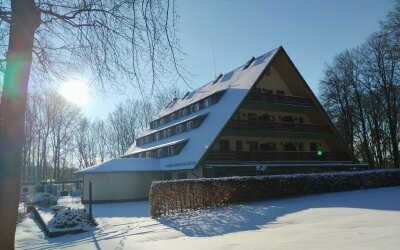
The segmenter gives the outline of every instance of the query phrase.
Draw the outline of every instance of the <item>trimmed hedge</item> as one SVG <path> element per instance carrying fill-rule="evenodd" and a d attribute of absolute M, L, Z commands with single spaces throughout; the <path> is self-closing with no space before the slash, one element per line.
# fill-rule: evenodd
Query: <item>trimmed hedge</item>
<path fill-rule="evenodd" d="M 191 209 L 200 209 L 224 206 L 232 204 L 269 199 L 320 193 L 344 191 L 360 189 L 394 186 L 400 185 L 400 169 L 393 170 L 379 170 L 313 174 L 278 175 L 272 176 L 232 177 L 200 179 L 193 179 L 169 181 L 154 181 L 151 186 L 149 197 L 150 209 L 150 213 L 152 217 L 179 212 Z"/>

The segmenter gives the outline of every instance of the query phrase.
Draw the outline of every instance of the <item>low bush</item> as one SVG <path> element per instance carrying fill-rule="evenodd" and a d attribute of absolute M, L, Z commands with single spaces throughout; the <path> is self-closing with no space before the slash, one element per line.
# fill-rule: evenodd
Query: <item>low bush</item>
<path fill-rule="evenodd" d="M 25 203 L 28 205 L 37 205 L 43 207 L 49 207 L 53 205 L 56 205 L 58 200 L 57 197 L 47 193 L 38 193 L 31 195 L 27 196 Z"/>
<path fill-rule="evenodd" d="M 400 185 L 400 170 L 372 170 L 370 171 L 344 172 L 333 173 L 313 174 L 279 175 L 269 176 L 237 177 L 180 180 L 170 181 L 156 181 L 152 183 L 149 196 L 150 209 L 150 213 L 153 218 L 161 215 L 184 211 L 190 209 L 198 209 L 215 207 L 273 198 L 278 198 L 318 193 L 344 191 L 352 190 Z"/>
<path fill-rule="evenodd" d="M 85 209 L 73 209 L 68 208 L 57 211 L 54 216 L 48 223 L 49 228 L 51 228 L 49 227 L 61 229 L 66 228 L 72 228 L 79 227 L 85 229 L 87 229 L 91 227 L 96 225 L 95 221 L 94 220 L 89 218 L 88 214 Z"/>

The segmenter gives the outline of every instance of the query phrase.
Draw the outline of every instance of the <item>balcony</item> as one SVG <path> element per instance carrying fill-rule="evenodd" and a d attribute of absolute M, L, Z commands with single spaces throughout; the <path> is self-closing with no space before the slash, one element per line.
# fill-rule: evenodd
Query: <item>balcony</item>
<path fill-rule="evenodd" d="M 230 151 L 226 152 L 216 151 L 210 151 L 206 156 L 204 160 L 206 162 L 229 162 L 252 161 L 325 161 L 340 160 L 340 155 L 330 152 L 325 152 L 322 156 L 318 156 L 316 152 L 299 152 L 277 151 Z"/>
<path fill-rule="evenodd" d="M 310 98 L 294 96 L 276 95 L 272 94 L 262 93 L 253 92 L 248 95 L 248 100 L 255 101 L 260 101 L 273 103 L 284 104 L 296 105 L 307 106 L 313 106 L 313 102 Z"/>
<path fill-rule="evenodd" d="M 234 129 L 256 130 L 277 131 L 297 132 L 314 133 L 330 133 L 330 129 L 329 126 L 323 125 L 307 124 L 303 124 L 283 122 L 260 121 L 254 120 L 233 120 L 228 123 L 227 128 Z"/>

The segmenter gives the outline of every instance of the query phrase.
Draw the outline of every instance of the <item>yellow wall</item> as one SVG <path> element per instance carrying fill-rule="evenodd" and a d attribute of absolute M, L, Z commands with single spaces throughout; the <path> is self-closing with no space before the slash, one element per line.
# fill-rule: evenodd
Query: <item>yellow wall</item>
<path fill-rule="evenodd" d="M 162 180 L 164 175 L 161 173 L 155 173 L 149 172 L 145 173 L 133 172 L 111 172 L 109 173 L 93 173 L 84 175 L 84 185 L 83 200 L 89 200 L 89 180 L 93 180 L 92 190 L 93 188 L 92 196 L 93 201 L 115 201 L 122 200 L 147 199 L 150 188 L 151 182 L 155 180 Z"/>
<path fill-rule="evenodd" d="M 292 91 L 290 90 L 275 68 L 271 65 L 269 69 L 263 76 L 259 83 L 258 83 L 256 87 L 259 88 L 264 88 L 269 90 L 273 90 L 273 93 L 276 94 L 276 90 L 281 90 L 285 91 L 285 95 L 293 95 Z"/>

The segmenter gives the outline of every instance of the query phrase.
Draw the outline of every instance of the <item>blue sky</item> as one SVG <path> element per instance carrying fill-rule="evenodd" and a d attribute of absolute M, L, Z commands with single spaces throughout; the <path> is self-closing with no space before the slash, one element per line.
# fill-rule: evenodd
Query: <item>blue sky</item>
<path fill-rule="evenodd" d="M 184 61 L 189 72 L 193 75 L 190 79 L 191 85 L 196 88 L 214 79 L 215 72 L 214 67 L 213 46 L 215 56 L 216 74 L 228 72 L 244 63 L 253 56 L 257 56 L 282 45 L 306 81 L 318 96 L 318 86 L 326 64 L 331 62 L 334 56 L 346 49 L 354 48 L 364 42 L 369 35 L 379 29 L 379 21 L 384 20 L 387 13 L 393 6 L 393 0 L 338 0 L 332 1 L 322 0 L 188 0 L 177 0 L 179 16 L 179 36 L 183 50 L 186 54 Z M 126 95 L 111 94 L 107 97 L 97 96 L 83 110 L 85 114 L 92 118 L 96 117 L 103 118 L 123 99 L 136 97 L 134 89 L 126 91 Z"/>

